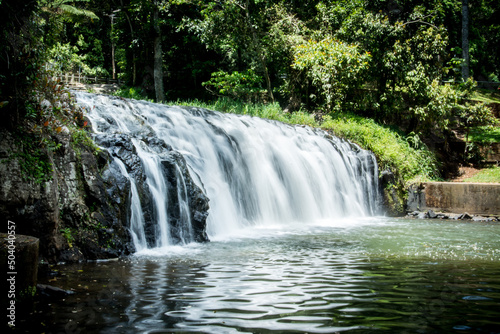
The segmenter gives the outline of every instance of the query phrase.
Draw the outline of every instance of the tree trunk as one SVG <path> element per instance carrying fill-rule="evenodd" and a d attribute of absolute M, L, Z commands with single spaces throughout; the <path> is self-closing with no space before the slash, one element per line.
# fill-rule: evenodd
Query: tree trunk
<path fill-rule="evenodd" d="M 462 78 L 464 82 L 467 81 L 470 75 L 469 72 L 469 65 L 470 61 L 469 56 L 469 17 L 468 0 L 462 0 L 462 56 L 463 60 L 462 69 Z"/>
<path fill-rule="evenodd" d="M 248 26 L 252 34 L 253 41 L 256 53 L 257 53 L 263 70 L 267 88 L 269 98 L 270 98 L 271 102 L 274 102 L 274 97 L 272 91 L 272 87 L 270 78 L 267 66 L 264 52 L 258 40 L 257 35 L 251 21 L 249 9 L 249 0 L 246 1 L 246 6 L 244 9 L 246 14 L 246 18 Z"/>
<path fill-rule="evenodd" d="M 113 36 L 111 36 L 112 42 L 111 55 L 112 53 L 112 79 L 115 80 L 116 78 L 116 71 L 115 54 L 115 44 L 113 38 Z M 111 29 L 111 33 L 113 33 L 113 16 L 111 19 L 111 24 L 112 28 Z"/>
<path fill-rule="evenodd" d="M 159 25 L 159 11 L 156 0 L 154 5 L 153 21 L 155 33 L 154 44 L 154 84 L 155 88 L 156 102 L 162 102 L 164 99 L 163 74 L 162 52 L 161 37 L 161 31 Z"/>
<path fill-rule="evenodd" d="M 136 86 L 136 58 L 135 47 L 135 43 L 133 42 L 135 38 L 135 35 L 132 23 L 124 5 L 122 0 L 120 0 L 121 8 L 122 6 L 122 11 L 125 15 L 130 28 L 131 36 L 132 44 L 131 42 L 132 48 L 132 86 Z"/>

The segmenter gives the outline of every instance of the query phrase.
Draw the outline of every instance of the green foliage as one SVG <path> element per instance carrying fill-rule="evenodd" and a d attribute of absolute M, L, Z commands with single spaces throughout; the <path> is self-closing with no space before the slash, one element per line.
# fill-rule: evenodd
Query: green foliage
<path fill-rule="evenodd" d="M 83 129 L 74 129 L 71 133 L 72 145 L 76 153 L 80 158 L 81 154 L 81 151 L 80 146 L 83 146 L 89 149 L 96 155 L 100 152 L 101 149 L 97 146 L 90 136 L 88 132 Z"/>
<path fill-rule="evenodd" d="M 492 90 L 476 88 L 473 93 L 474 94 L 470 97 L 475 101 L 486 103 L 500 103 L 500 90 L 492 91 Z"/>
<path fill-rule="evenodd" d="M 278 103 L 271 103 L 267 104 L 259 103 L 247 103 L 227 98 L 219 98 L 218 100 L 208 103 L 197 100 L 187 101 L 177 101 L 170 103 L 179 105 L 200 107 L 205 109 L 214 110 L 225 113 L 230 113 L 234 114 L 245 115 L 278 121 L 289 124 L 295 124 L 306 125 L 317 128 L 318 124 L 315 120 L 313 115 L 302 111 L 291 113 L 285 113 Z"/>
<path fill-rule="evenodd" d="M 60 15 L 66 19 L 71 20 L 76 17 L 83 17 L 88 18 L 94 20 L 99 20 L 99 17 L 95 15 L 92 11 L 74 6 L 75 3 L 87 3 L 91 0 L 38 0 L 39 5 L 43 11 L 48 12 L 54 15 Z"/>
<path fill-rule="evenodd" d="M 488 126 L 472 127 L 469 133 L 469 141 L 472 142 L 484 144 L 500 143 L 500 127 Z"/>
<path fill-rule="evenodd" d="M 357 143 L 362 147 L 371 151 L 376 155 L 380 170 L 390 169 L 397 172 L 405 182 L 410 182 L 415 179 L 434 179 L 438 177 L 438 165 L 435 157 L 421 141 L 417 135 L 413 134 L 407 139 L 393 129 L 379 125 L 374 120 L 353 115 L 341 115 L 335 114 L 334 117 L 327 116 L 321 126 L 321 127 L 332 130 L 336 135 L 353 141 Z"/>
<path fill-rule="evenodd" d="M 183 20 L 183 28 L 195 35 L 209 48 L 223 54 L 230 68 L 242 60 L 251 67 L 257 67 L 257 59 L 252 39 L 252 32 L 248 23 L 246 13 L 246 8 L 242 1 L 237 0 L 231 1 L 199 1 L 200 11 L 199 15 L 192 17 L 185 17 Z M 263 22 L 256 21 L 259 19 L 258 13 L 248 12 L 251 20 L 255 19 L 253 27 L 258 29 L 258 25 Z"/>
<path fill-rule="evenodd" d="M 496 166 L 494 166 L 494 167 L 482 169 L 476 174 L 469 178 L 463 180 L 463 182 L 468 182 L 489 183 L 500 183 L 500 167 Z"/>
<path fill-rule="evenodd" d="M 34 286 L 29 286 L 25 289 L 19 292 L 19 296 L 21 299 L 28 298 L 32 298 L 35 296 L 37 289 L 36 285 Z"/>
<path fill-rule="evenodd" d="M 498 120 L 493 116 L 491 110 L 487 106 L 482 103 L 471 103 L 467 102 L 458 109 L 457 115 L 460 119 L 462 125 L 468 130 L 472 127 L 488 125 L 494 125 L 498 124 Z"/>
<path fill-rule="evenodd" d="M 108 71 L 100 66 L 95 66 L 89 65 L 92 63 L 91 58 L 92 54 L 91 52 L 80 54 L 78 46 L 72 45 L 69 42 L 64 44 L 58 42 L 48 50 L 48 63 L 54 67 L 55 72 L 59 74 L 68 73 L 79 73 L 82 75 L 93 77 L 98 76 L 108 76 Z M 80 43 L 79 44 L 89 48 L 89 44 L 83 44 L 83 37 L 81 34 L 79 37 Z M 94 50 L 98 50 L 101 49 L 98 42 L 94 41 Z"/>
<path fill-rule="evenodd" d="M 217 96 L 226 96 L 247 101 L 258 100 L 259 95 L 262 91 L 260 85 L 263 81 L 261 77 L 256 74 L 251 68 L 243 72 L 233 71 L 231 74 L 224 71 L 213 72 L 209 81 L 202 83 L 208 91 Z"/>
<path fill-rule="evenodd" d="M 142 88 L 136 87 L 130 87 L 124 86 L 113 93 L 114 96 L 117 96 L 125 98 L 130 98 L 140 100 L 144 100 L 152 102 L 154 100 L 148 99 Z"/>
<path fill-rule="evenodd" d="M 483 103 L 470 101 L 470 97 L 473 96 L 476 83 L 471 79 L 461 85 L 460 88 L 461 97 L 465 102 L 456 106 L 456 111 L 455 113 L 458 118 L 460 123 L 466 130 L 466 141 L 468 141 L 470 129 L 475 127 L 491 125 L 497 125 L 499 122 L 493 115 L 491 110 Z"/>
<path fill-rule="evenodd" d="M 315 119 L 314 115 L 311 114 L 303 111 L 299 111 L 288 114 L 288 119 L 286 122 L 290 124 L 295 124 L 306 125 L 312 127 L 318 127 L 319 125 L 317 121 Z"/>
<path fill-rule="evenodd" d="M 304 71 L 307 78 L 311 80 L 312 84 L 317 90 L 321 96 L 321 100 L 326 104 L 327 110 L 340 110 L 344 99 L 347 94 L 360 86 L 362 82 L 363 72 L 368 68 L 370 57 L 369 52 L 360 53 L 357 46 L 352 44 L 350 45 L 338 40 L 327 38 L 320 41 L 311 40 L 305 44 L 298 45 L 293 48 L 294 54 L 294 60 L 292 67 L 300 71 Z"/>
<path fill-rule="evenodd" d="M 61 233 L 66 240 L 70 248 L 72 248 L 75 240 L 74 233 L 71 228 L 64 228 L 60 230 Z"/>
<path fill-rule="evenodd" d="M 418 76 L 415 76 L 409 85 L 402 90 L 413 96 L 413 99 L 421 101 L 419 103 L 409 104 L 408 109 L 408 119 L 415 118 L 419 124 L 412 130 L 421 132 L 428 131 L 432 129 L 447 130 L 454 115 L 453 111 L 459 104 L 461 95 L 459 91 L 449 84 L 442 85 L 435 78 L 431 83 L 425 84 L 426 78 L 422 77 L 418 81 Z"/>
<path fill-rule="evenodd" d="M 320 6 L 321 25 L 332 30 L 334 36 L 347 43 L 357 43 L 360 52 L 370 52 L 371 56 L 370 66 L 360 80 L 365 83 L 363 92 L 357 96 L 359 102 L 353 105 L 353 112 L 365 113 L 370 110 L 377 119 L 406 125 L 408 132 L 415 131 L 424 132 L 436 127 L 442 129 L 446 128 L 452 114 L 452 102 L 455 98 L 453 91 L 446 87 L 439 87 L 444 73 L 444 59 L 446 59 L 447 35 L 443 28 L 425 21 L 426 15 L 425 8 L 415 7 L 408 13 L 392 17 L 383 12 L 374 13 L 368 10 L 365 4 L 356 2 L 349 5 L 341 3 L 330 7 Z"/>
<path fill-rule="evenodd" d="M 27 109 L 27 117 L 24 125 L 37 134 L 45 136 L 49 136 L 60 133 L 64 130 L 67 131 L 74 128 L 78 129 L 86 126 L 86 122 L 83 115 L 83 110 L 77 106 L 71 93 L 58 81 L 52 79 L 52 73 L 40 70 L 32 88 L 32 93 L 29 100 L 25 101 Z"/>
<path fill-rule="evenodd" d="M 171 103 L 172 104 L 205 108 L 210 110 L 214 110 L 226 113 L 231 113 L 235 114 L 252 116 L 274 120 L 275 120 L 287 123 L 289 119 L 289 114 L 284 113 L 278 103 L 262 104 L 264 103 L 248 103 L 232 99 L 226 97 L 222 97 L 213 102 L 203 102 L 198 100 L 184 101 L 179 100 Z"/>
<path fill-rule="evenodd" d="M 42 34 L 35 21 L 37 6 L 35 0 L 28 3 L 21 1 L 12 1 L 8 4 L 3 4 L 0 13 L 0 37 L 2 41 L 0 44 L 0 97 L 2 116 L 2 127 L 16 128 L 23 119 L 26 113 L 25 103 L 29 98 L 32 83 L 35 79 L 37 70 L 42 62 L 42 55 L 43 45 L 41 41 Z"/>
<path fill-rule="evenodd" d="M 48 157 L 46 150 L 56 150 L 60 146 L 46 138 L 41 138 L 33 134 L 27 134 L 19 131 L 17 134 L 18 143 L 20 147 L 16 153 L 10 158 L 15 158 L 19 164 L 20 170 L 25 180 L 33 181 L 39 185 L 52 179 L 53 166 Z"/>

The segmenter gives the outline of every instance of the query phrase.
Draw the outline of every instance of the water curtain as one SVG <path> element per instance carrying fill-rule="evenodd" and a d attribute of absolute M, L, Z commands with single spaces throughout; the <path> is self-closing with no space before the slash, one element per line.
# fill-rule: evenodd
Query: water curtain
<path fill-rule="evenodd" d="M 379 203 L 377 164 L 373 154 L 323 131 L 302 126 L 292 126 L 274 121 L 246 116 L 220 113 L 199 108 L 171 106 L 85 93 L 76 93 L 78 103 L 86 108 L 97 143 L 108 150 L 122 175 L 130 181 L 130 228 L 135 246 L 138 250 L 217 238 L 222 235 L 233 234 L 256 225 L 302 223 L 325 219 L 335 219 L 353 216 L 369 216 L 377 213 Z M 207 204 L 203 211 L 203 201 Z"/>

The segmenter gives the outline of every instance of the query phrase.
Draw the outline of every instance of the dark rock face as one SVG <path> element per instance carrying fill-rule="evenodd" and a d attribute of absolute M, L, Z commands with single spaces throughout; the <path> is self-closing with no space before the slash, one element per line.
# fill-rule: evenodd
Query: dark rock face
<path fill-rule="evenodd" d="M 16 233 L 35 236 L 40 239 L 40 257 L 48 262 L 69 261 L 79 261 L 87 259 L 98 259 L 116 257 L 130 252 L 130 236 L 126 226 L 127 206 L 123 198 L 120 205 L 116 205 L 117 199 L 110 195 L 107 188 L 112 181 L 103 179 L 101 174 L 107 170 L 109 157 L 106 152 L 96 153 L 92 148 L 73 142 L 69 134 L 59 134 L 50 138 L 60 147 L 53 151 L 41 148 L 47 157 L 52 169 L 46 180 L 30 180 L 22 170 L 23 160 L 19 157 L 23 150 L 16 135 L 2 129 L 0 133 L 0 150 L 3 159 L 0 164 L 0 214 L 6 219 L 14 221 L 17 227 Z"/>
<path fill-rule="evenodd" d="M 400 216 L 404 215 L 405 210 L 404 195 L 399 187 L 397 186 L 398 182 L 397 176 L 390 170 L 385 170 L 380 173 L 380 185 L 381 191 L 383 195 L 383 205 L 386 210 L 386 214 L 390 216 Z"/>
<path fill-rule="evenodd" d="M 144 142 L 156 155 L 160 159 L 163 177 L 165 178 L 167 189 L 167 194 L 166 198 L 168 210 L 168 218 L 170 229 L 170 235 L 174 242 L 188 241 L 193 242 L 204 242 L 209 240 L 206 231 L 206 222 L 208 215 L 209 201 L 205 194 L 194 182 L 184 158 L 180 153 L 175 151 L 163 141 L 154 137 L 143 136 L 135 139 Z M 157 231 L 156 216 L 153 196 L 146 181 L 146 175 L 140 159 L 132 142 L 132 138 L 125 134 L 101 135 L 96 136 L 95 140 L 113 156 L 120 159 L 124 164 L 130 176 L 135 180 L 141 203 L 144 219 L 146 239 L 149 246 L 153 246 L 156 242 L 155 237 Z M 109 177 L 121 177 L 119 169 L 115 162 L 110 162 Z M 112 186 L 108 190 L 112 192 L 123 191 Z M 181 202 L 187 203 L 189 210 L 183 210 Z M 191 227 L 186 225 L 186 221 L 191 221 Z M 119 183 L 110 181 L 110 185 Z M 107 178 L 108 174 L 103 175 Z"/>
<path fill-rule="evenodd" d="M 183 156 L 177 152 L 172 152 L 162 163 L 164 170 L 164 174 L 167 175 L 169 193 L 174 194 L 177 189 L 177 196 L 169 196 L 169 208 L 173 208 L 170 219 L 171 229 L 171 235 L 177 239 L 182 235 L 191 234 L 188 238 L 190 241 L 201 242 L 208 241 L 208 237 L 206 233 L 206 220 L 208 216 L 208 199 L 198 186 L 193 182 Z M 182 216 L 182 210 L 180 200 L 184 200 L 191 209 L 186 213 L 189 217 L 193 231 L 186 230 L 186 226 L 182 222 L 187 218 Z"/>
<path fill-rule="evenodd" d="M 155 245 L 156 219 L 152 196 L 147 183 L 144 169 L 130 137 L 123 135 L 101 135 L 94 139 L 98 144 L 107 149 L 96 152 L 95 149 L 73 141 L 70 134 L 57 134 L 50 139 L 59 145 L 55 151 L 44 149 L 52 168 L 46 180 L 42 182 L 28 179 L 21 169 L 23 162 L 19 157 L 23 148 L 13 133 L 0 129 L 0 214 L 4 219 L 16 222 L 16 233 L 30 235 L 40 239 L 40 257 L 47 262 L 67 262 L 118 257 L 134 251 L 129 227 L 130 217 L 130 181 L 121 172 L 114 158 L 118 158 L 124 163 L 129 174 L 136 182 L 144 215 L 146 238 L 150 246 Z M 188 241 L 209 241 L 205 231 L 208 212 L 208 199 L 192 179 L 187 165 L 181 154 L 173 150 L 162 141 L 152 137 L 145 136 L 139 139 L 155 149 L 160 159 L 168 189 L 169 220 L 174 241 L 189 234 Z M 184 223 L 188 219 L 192 224 L 188 232 Z M 180 202 L 188 204 L 189 210 L 182 210 Z"/>

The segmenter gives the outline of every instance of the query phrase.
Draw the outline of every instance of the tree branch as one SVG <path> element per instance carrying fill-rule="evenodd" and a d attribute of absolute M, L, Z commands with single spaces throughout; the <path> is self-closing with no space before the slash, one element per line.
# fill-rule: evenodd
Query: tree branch
<path fill-rule="evenodd" d="M 403 26 L 414 23 L 420 23 L 424 24 L 429 25 L 437 29 L 439 28 L 435 25 L 428 22 L 424 21 L 423 20 L 429 17 L 433 16 L 433 14 L 429 14 L 429 15 L 424 16 L 416 20 L 412 21 L 410 21 L 403 23 Z"/>

